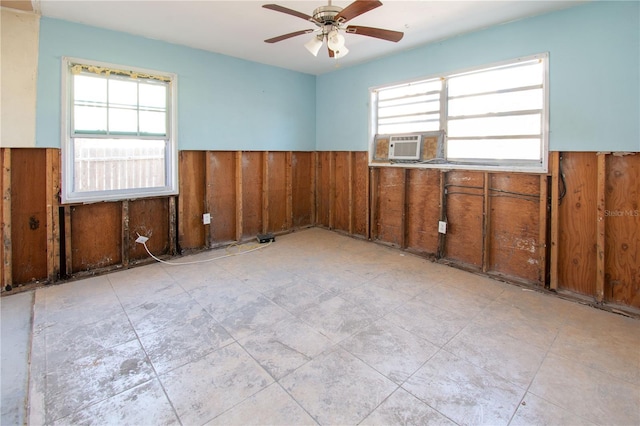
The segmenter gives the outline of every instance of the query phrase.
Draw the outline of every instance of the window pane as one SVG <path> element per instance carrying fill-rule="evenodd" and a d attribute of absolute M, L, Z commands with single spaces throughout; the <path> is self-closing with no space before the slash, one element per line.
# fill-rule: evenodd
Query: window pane
<path fill-rule="evenodd" d="M 386 99 L 396 98 L 423 93 L 434 91 L 441 90 L 442 86 L 441 79 L 433 80 L 412 83 L 391 88 L 379 90 L 378 99 L 382 101 Z"/>
<path fill-rule="evenodd" d="M 138 133 L 137 113 L 136 109 L 109 108 L 109 131 L 117 133 Z"/>
<path fill-rule="evenodd" d="M 497 94 L 483 95 L 449 100 L 448 107 L 448 112 L 449 116 L 459 116 L 516 111 L 543 109 L 543 89 L 535 89 L 529 90 Z"/>
<path fill-rule="evenodd" d="M 472 73 L 450 78 L 448 82 L 448 90 L 449 96 L 455 96 L 469 94 L 495 91 L 500 90 L 535 85 L 543 84 L 544 70 L 542 62 L 536 62 L 529 65 L 523 65 Z"/>
<path fill-rule="evenodd" d="M 133 81 L 125 81 L 114 79 L 109 79 L 109 104 L 111 105 L 115 104 L 119 105 L 136 106 L 138 102 L 137 97 L 137 82 Z"/>
<path fill-rule="evenodd" d="M 139 84 L 139 105 L 142 107 L 148 107 L 166 109 L 167 95 L 166 86 L 162 85 L 150 84 Z"/>
<path fill-rule="evenodd" d="M 439 122 L 435 121 L 436 122 L 418 123 L 406 123 L 379 125 L 378 128 L 379 134 L 395 134 L 402 133 L 419 132 L 436 131 L 440 129 Z"/>
<path fill-rule="evenodd" d="M 165 140 L 107 139 L 79 139 L 74 139 L 74 189 L 78 192 L 162 187 L 166 186 L 165 171 Z"/>
<path fill-rule="evenodd" d="M 107 82 L 105 78 L 95 77 L 79 74 L 81 75 L 75 75 L 73 80 L 74 92 L 74 102 L 88 102 L 105 104 L 107 100 Z"/>
<path fill-rule="evenodd" d="M 379 108 L 379 117 L 385 117 L 419 113 L 424 112 L 439 111 L 439 102 L 430 102 L 428 103 L 421 103 L 415 104 L 401 105 L 383 108 Z"/>
<path fill-rule="evenodd" d="M 75 106 L 74 108 L 73 127 L 74 127 L 73 131 L 105 133 L 107 129 L 107 109 L 99 107 Z"/>
<path fill-rule="evenodd" d="M 422 102 L 439 101 L 440 97 L 440 93 L 433 94 L 427 95 L 422 95 L 392 99 L 378 102 L 378 107 L 381 108 L 397 105 Z"/>
<path fill-rule="evenodd" d="M 166 133 L 166 113 L 162 112 L 140 111 L 139 115 L 140 121 L 140 133 L 163 135 L 167 134 Z"/>
<path fill-rule="evenodd" d="M 520 115 L 495 117 L 464 119 L 449 120 L 448 125 L 448 135 L 451 137 L 471 137 L 475 136 L 480 137 L 490 136 L 527 135 L 541 135 L 541 114 L 532 114 L 530 115 Z"/>
<path fill-rule="evenodd" d="M 501 159 L 540 160 L 541 138 L 532 138 L 530 139 L 495 139 L 473 140 L 449 140 L 447 146 L 447 159 Z"/>

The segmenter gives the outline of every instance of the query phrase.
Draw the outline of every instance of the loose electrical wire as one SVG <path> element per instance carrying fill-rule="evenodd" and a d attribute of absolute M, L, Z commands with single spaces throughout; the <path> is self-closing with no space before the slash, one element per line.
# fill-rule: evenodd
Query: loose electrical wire
<path fill-rule="evenodd" d="M 146 241 L 141 243 L 151 258 L 163 264 L 174 266 L 187 265 L 204 263 L 216 260 L 218 260 L 243 254 L 245 254 L 265 248 L 272 244 L 273 240 L 265 244 L 261 244 L 257 246 L 247 250 L 236 252 L 213 258 L 187 262 L 168 262 L 160 259 L 151 253 L 147 246 Z"/>

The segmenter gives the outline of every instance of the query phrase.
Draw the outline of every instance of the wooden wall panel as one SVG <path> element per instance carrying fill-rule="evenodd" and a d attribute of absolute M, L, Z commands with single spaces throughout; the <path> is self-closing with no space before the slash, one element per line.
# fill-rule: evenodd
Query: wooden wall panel
<path fill-rule="evenodd" d="M 206 185 L 205 208 L 211 214 L 211 223 L 209 226 L 209 233 L 210 245 L 227 242 L 235 240 L 236 220 L 236 189 L 234 184 L 235 180 L 235 152 L 221 151 L 212 152 L 208 152 L 205 166 L 206 170 Z"/>
<path fill-rule="evenodd" d="M 0 186 L 2 202 L 0 209 L 1 232 L 0 237 L 1 241 L 0 246 L 0 273 L 1 287 L 0 291 L 4 291 L 6 286 L 11 286 L 13 282 L 12 276 L 11 233 L 11 149 L 7 148 L 0 148 Z"/>
<path fill-rule="evenodd" d="M 538 175 L 500 173 L 490 175 L 489 183 L 490 187 L 488 192 L 490 209 L 489 218 L 490 239 L 488 243 L 489 250 L 488 267 L 490 271 L 525 280 L 534 283 L 539 282 L 544 276 L 544 271 L 540 271 L 539 253 L 540 239 L 539 223 L 540 219 L 540 179 Z"/>
<path fill-rule="evenodd" d="M 47 278 L 47 242 L 46 169 L 46 149 L 11 149 L 11 229 L 12 277 L 13 283 L 26 283 L 36 280 L 42 280 Z"/>
<path fill-rule="evenodd" d="M 335 196 L 331 201 L 333 204 L 334 219 L 333 224 L 334 229 L 340 230 L 346 232 L 350 232 L 350 222 L 353 209 L 351 205 L 352 187 L 353 183 L 350 174 L 350 170 L 351 152 L 339 151 L 341 152 L 333 152 L 335 168 L 333 177 L 335 184 Z"/>
<path fill-rule="evenodd" d="M 286 231 L 288 226 L 287 207 L 287 161 L 285 152 L 268 152 L 268 226 L 267 230 L 270 232 L 281 232 Z"/>
<path fill-rule="evenodd" d="M 619 304 L 640 308 L 640 153 L 626 156 L 607 155 L 607 177 L 605 191 L 605 233 L 606 239 L 605 262 L 605 300 Z"/>
<path fill-rule="evenodd" d="M 404 239 L 404 231 L 403 227 L 405 178 L 405 170 L 401 168 L 379 168 L 378 189 L 378 211 L 376 212 L 377 222 L 377 236 L 378 240 L 389 243 L 396 246 L 401 246 Z"/>
<path fill-rule="evenodd" d="M 314 193 L 313 187 L 314 183 L 313 175 L 314 173 L 314 152 L 294 152 L 292 155 L 292 201 L 293 227 L 296 228 L 313 225 Z"/>
<path fill-rule="evenodd" d="M 595 153 L 567 152 L 562 154 L 561 166 L 562 172 L 565 176 L 566 188 L 566 193 L 559 207 L 558 276 L 558 281 L 559 288 L 586 295 L 595 295 L 596 270 L 597 192 L 597 159 Z"/>
<path fill-rule="evenodd" d="M 440 214 L 440 171 L 435 169 L 411 169 L 409 173 L 409 184 L 407 190 L 407 202 L 408 206 L 406 223 L 407 227 L 407 248 L 414 251 L 431 255 L 435 255 L 438 248 L 438 225 Z"/>
<path fill-rule="evenodd" d="M 71 243 L 72 271 L 66 273 L 74 273 L 84 271 L 90 271 L 122 263 L 122 202 L 111 202 L 103 203 L 80 205 L 70 207 L 71 213 Z"/>
<path fill-rule="evenodd" d="M 319 225 L 326 227 L 330 227 L 331 223 L 330 217 L 331 211 L 331 173 L 330 166 L 331 162 L 330 158 L 332 154 L 331 152 L 318 152 L 317 176 L 316 197 L 317 213 L 316 220 Z"/>
<path fill-rule="evenodd" d="M 263 184 L 263 154 L 260 152 L 242 152 L 242 204 L 243 208 L 242 217 L 243 228 L 242 237 L 245 238 L 253 237 L 262 232 Z"/>
<path fill-rule="evenodd" d="M 129 201 L 129 236 L 128 240 L 129 260 L 149 259 L 149 256 L 143 245 L 136 243 L 135 241 L 139 234 L 149 238 L 146 244 L 150 252 L 157 256 L 167 254 L 170 248 L 169 243 L 169 202 L 168 198 L 159 198 L 155 199 L 142 199 Z"/>
<path fill-rule="evenodd" d="M 206 229 L 202 222 L 202 214 L 205 213 L 205 199 L 206 177 L 205 168 L 206 156 L 206 152 L 200 151 L 180 151 L 179 158 L 179 173 L 180 193 L 178 199 L 178 244 L 180 250 L 185 250 L 202 248 L 206 246 Z"/>
<path fill-rule="evenodd" d="M 368 223 L 369 213 L 369 177 L 368 152 L 355 152 L 354 164 L 353 168 L 354 172 L 353 181 L 353 234 L 367 238 L 369 237 Z"/>
<path fill-rule="evenodd" d="M 447 172 L 445 186 L 447 191 L 446 204 L 447 230 L 444 255 L 448 259 L 461 262 L 476 267 L 482 267 L 483 239 L 483 202 L 484 174 L 480 172 L 456 171 Z"/>

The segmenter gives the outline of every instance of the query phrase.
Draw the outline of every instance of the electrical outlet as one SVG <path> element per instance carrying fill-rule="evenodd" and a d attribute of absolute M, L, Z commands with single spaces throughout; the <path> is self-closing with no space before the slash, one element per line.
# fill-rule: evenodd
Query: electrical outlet
<path fill-rule="evenodd" d="M 442 234 L 446 234 L 447 230 L 447 222 L 443 221 L 439 221 L 438 226 L 438 232 Z"/>
<path fill-rule="evenodd" d="M 204 226 L 205 225 L 207 225 L 211 223 L 211 218 L 210 213 L 204 213 L 202 218 Z"/>

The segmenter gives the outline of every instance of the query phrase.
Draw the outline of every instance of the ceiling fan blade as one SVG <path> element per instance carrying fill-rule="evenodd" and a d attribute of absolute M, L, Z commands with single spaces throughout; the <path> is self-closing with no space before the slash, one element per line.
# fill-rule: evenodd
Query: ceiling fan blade
<path fill-rule="evenodd" d="M 261 7 L 268 9 L 295 16 L 305 20 L 315 22 L 312 16 L 293 10 L 285 7 L 274 4 L 266 4 Z"/>
<path fill-rule="evenodd" d="M 315 30 L 309 29 L 305 30 L 302 30 L 282 35 L 272 38 L 265 40 L 263 40 L 267 43 L 275 43 L 290 38 L 304 34 L 312 33 Z"/>
<path fill-rule="evenodd" d="M 347 33 L 355 34 L 378 38 L 389 41 L 396 42 L 400 41 L 403 37 L 404 33 L 402 32 L 395 31 L 369 27 L 359 26 L 349 26 L 345 29 Z"/>
<path fill-rule="evenodd" d="M 383 5 L 380 1 L 372 0 L 357 0 L 352 3 L 346 7 L 334 17 L 335 21 L 339 23 L 343 23 L 348 21 L 358 16 L 378 7 Z"/>

